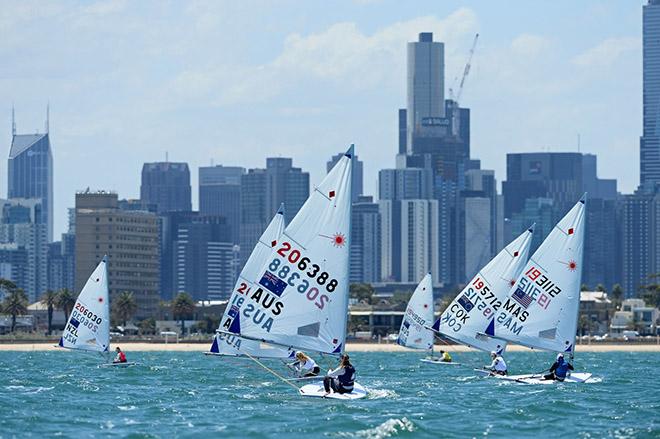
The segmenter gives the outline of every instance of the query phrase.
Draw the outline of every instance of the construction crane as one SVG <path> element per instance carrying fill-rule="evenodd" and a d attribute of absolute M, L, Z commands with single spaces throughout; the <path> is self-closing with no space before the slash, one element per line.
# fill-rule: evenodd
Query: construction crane
<path fill-rule="evenodd" d="M 471 47 L 466 65 L 465 65 L 462 77 L 455 97 L 451 88 L 450 91 L 450 98 L 456 102 L 457 106 L 460 101 L 460 99 L 466 79 L 470 71 L 471 63 L 476 47 L 479 36 L 478 32 L 474 38 L 473 43 Z"/>

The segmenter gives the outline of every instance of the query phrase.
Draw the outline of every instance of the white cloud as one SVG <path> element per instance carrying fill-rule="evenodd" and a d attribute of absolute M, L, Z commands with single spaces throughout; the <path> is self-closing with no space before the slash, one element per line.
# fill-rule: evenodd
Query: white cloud
<path fill-rule="evenodd" d="M 609 38 L 573 58 L 573 63 L 581 67 L 608 67 L 616 63 L 621 56 L 628 52 L 635 51 L 639 51 L 641 47 L 641 42 L 639 38 L 631 37 L 621 37 L 619 38 Z"/>

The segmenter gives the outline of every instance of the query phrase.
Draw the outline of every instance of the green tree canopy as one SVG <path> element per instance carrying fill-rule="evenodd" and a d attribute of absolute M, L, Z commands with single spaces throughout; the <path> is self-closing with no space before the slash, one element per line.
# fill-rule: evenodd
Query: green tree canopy
<path fill-rule="evenodd" d="M 61 310 L 65 313 L 65 320 L 69 321 L 68 320 L 70 314 L 76 302 L 76 298 L 70 290 L 65 288 L 58 291 L 57 295 L 56 304 L 57 308 Z"/>
<path fill-rule="evenodd" d="M 25 293 L 22 289 L 14 288 L 6 294 L 2 303 L 2 311 L 12 316 L 11 332 L 15 331 L 17 316 L 26 314 L 28 309 L 27 308 L 29 304 L 27 295 Z"/>
<path fill-rule="evenodd" d="M 349 297 L 355 299 L 359 302 L 364 302 L 368 304 L 372 304 L 373 298 L 375 291 L 373 287 L 369 284 L 365 283 L 351 283 L 349 289 Z"/>
<path fill-rule="evenodd" d="M 52 334 L 52 324 L 53 312 L 57 305 L 58 294 L 52 290 L 48 290 L 43 294 L 41 298 L 42 302 L 46 305 L 47 309 L 48 323 L 48 335 Z"/>
<path fill-rule="evenodd" d="M 135 314 L 137 310 L 137 302 L 135 298 L 133 293 L 128 291 L 121 291 L 115 298 L 112 306 L 113 312 L 118 320 L 122 322 L 125 329 L 127 323 Z"/>
<path fill-rule="evenodd" d="M 156 320 L 153 318 L 149 318 L 142 320 L 139 324 L 139 330 L 142 335 L 149 334 L 155 334 L 156 330 Z"/>
<path fill-rule="evenodd" d="M 184 335 L 185 333 L 185 319 L 192 317 L 195 310 L 195 303 L 192 297 L 188 293 L 182 292 L 177 295 L 173 300 L 171 304 L 173 316 L 177 319 L 181 321 L 181 334 Z"/>

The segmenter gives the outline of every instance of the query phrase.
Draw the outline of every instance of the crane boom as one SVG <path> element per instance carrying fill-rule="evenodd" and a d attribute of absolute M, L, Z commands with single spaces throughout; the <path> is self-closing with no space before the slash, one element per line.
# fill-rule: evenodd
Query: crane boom
<path fill-rule="evenodd" d="M 479 35 L 478 32 L 474 38 L 472 46 L 469 53 L 468 60 L 465 66 L 464 70 L 455 99 L 456 103 L 458 104 L 464 85 L 466 79 L 470 71 L 471 66 L 471 62 L 475 51 Z"/>

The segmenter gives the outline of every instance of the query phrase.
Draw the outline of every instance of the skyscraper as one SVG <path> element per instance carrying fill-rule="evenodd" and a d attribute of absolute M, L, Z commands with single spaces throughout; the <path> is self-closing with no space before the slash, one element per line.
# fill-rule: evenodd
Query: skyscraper
<path fill-rule="evenodd" d="M 433 42 L 433 33 L 426 32 L 419 34 L 419 42 L 408 42 L 407 53 L 407 118 L 408 152 L 413 145 L 412 138 L 422 126 L 432 126 L 445 116 L 444 89 L 444 44 L 439 42 Z"/>
<path fill-rule="evenodd" d="M 660 184 L 660 0 L 649 0 L 647 5 L 643 5 L 643 134 L 640 140 L 640 184 L 644 186 L 648 184 Z"/>
<path fill-rule="evenodd" d="M 292 167 L 292 158 L 267 158 L 266 169 L 251 169 L 245 174 L 241 176 L 241 215 L 240 246 L 241 262 L 245 262 L 266 226 L 278 209 L 281 203 L 285 203 L 285 220 L 287 225 L 297 213 L 309 196 L 309 173 L 303 172 L 300 168 Z"/>
<path fill-rule="evenodd" d="M 42 134 L 16 134 L 16 125 L 12 116 L 12 142 L 8 162 L 8 198 L 40 199 L 42 208 L 36 221 L 46 225 L 48 243 L 52 241 L 53 237 L 53 162 L 48 127 L 48 118 L 46 122 L 46 132 Z"/>
<path fill-rule="evenodd" d="M 190 173 L 187 163 L 161 162 L 145 163 L 142 169 L 142 179 L 140 191 L 141 200 L 146 203 L 152 203 L 157 205 L 158 213 L 172 211 L 189 211 L 192 209 L 191 202 L 191 194 Z"/>
<path fill-rule="evenodd" d="M 357 155 L 352 155 L 352 181 L 351 185 L 352 197 L 352 202 L 355 203 L 362 194 L 363 190 L 363 162 L 359 160 Z M 344 152 L 333 156 L 331 158 L 326 164 L 326 172 L 330 172 L 334 165 L 344 156 Z"/>
<path fill-rule="evenodd" d="M 380 230 L 380 216 L 378 203 L 374 203 L 372 196 L 360 196 L 352 207 L 350 253 L 350 270 L 349 277 L 351 282 L 379 282 L 381 279 L 381 269 L 380 244 L 381 239 Z"/>
<path fill-rule="evenodd" d="M 219 215 L 225 217 L 227 221 L 227 225 L 231 228 L 231 242 L 237 245 L 240 243 L 241 206 L 240 202 L 241 192 L 241 178 L 245 173 L 245 169 L 241 167 L 228 166 L 217 165 L 217 166 L 199 167 L 199 210 L 201 215 Z"/>
<path fill-rule="evenodd" d="M 76 251 L 76 272 L 75 279 L 76 291 L 80 291 L 91 273 L 104 255 L 108 256 L 108 271 L 111 300 L 120 292 L 128 291 L 133 293 L 137 303 L 136 319 L 142 319 L 156 315 L 160 298 L 160 266 L 159 219 L 157 215 L 150 212 L 135 210 L 119 210 L 117 194 L 103 191 L 94 193 L 86 192 L 76 194 L 76 217 L 75 221 L 76 235 L 75 243 Z"/>

